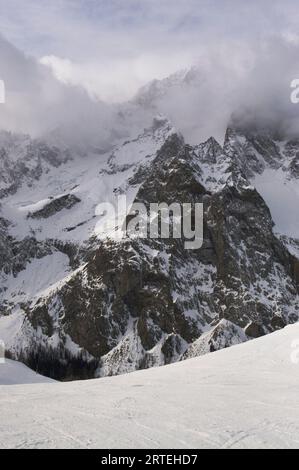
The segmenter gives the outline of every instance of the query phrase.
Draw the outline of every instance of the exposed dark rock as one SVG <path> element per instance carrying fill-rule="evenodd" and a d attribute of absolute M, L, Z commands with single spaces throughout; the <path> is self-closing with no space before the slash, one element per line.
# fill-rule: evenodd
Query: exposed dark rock
<path fill-rule="evenodd" d="M 245 329 L 245 334 L 250 337 L 255 338 L 262 336 L 265 334 L 265 331 L 262 325 L 262 324 L 257 323 L 255 322 L 251 322 Z M 275 316 L 273 317 L 271 321 L 273 324 Z"/>
<path fill-rule="evenodd" d="M 75 205 L 81 202 L 79 198 L 72 194 L 67 194 L 60 197 L 53 199 L 49 203 L 45 204 L 43 208 L 34 212 L 29 213 L 27 217 L 29 218 L 36 219 L 48 218 L 59 212 L 64 209 L 71 209 Z"/>

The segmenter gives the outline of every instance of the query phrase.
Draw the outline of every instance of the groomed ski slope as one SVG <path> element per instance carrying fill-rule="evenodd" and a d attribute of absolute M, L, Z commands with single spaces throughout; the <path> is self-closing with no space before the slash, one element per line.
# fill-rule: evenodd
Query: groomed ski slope
<path fill-rule="evenodd" d="M 4 364 L 0 361 L 0 386 L 2 391 L 2 385 L 34 384 L 39 383 L 54 383 L 55 381 L 49 378 L 40 375 L 36 373 L 23 364 L 18 362 L 6 359 Z"/>
<path fill-rule="evenodd" d="M 70 383 L 41 383 L 0 386 L 0 448 L 213 448 L 299 448 L 299 323 L 270 335 L 198 358 L 164 367 L 147 370 L 117 377 Z M 6 365 L 0 365 L 0 378 L 5 372 Z M 19 365 L 15 364 L 17 374 Z"/>

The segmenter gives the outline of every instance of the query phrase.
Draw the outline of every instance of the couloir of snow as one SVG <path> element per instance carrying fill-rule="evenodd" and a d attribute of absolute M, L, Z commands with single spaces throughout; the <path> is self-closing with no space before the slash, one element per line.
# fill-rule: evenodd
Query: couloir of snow
<path fill-rule="evenodd" d="M 277 332 L 261 338 L 197 358 L 167 366 L 114 377 L 68 383 L 23 384 L 0 387 L 0 447 L 7 448 L 230 448 L 299 448 L 299 403 L 298 398 L 299 376 L 299 324 L 295 324 Z M 0 364 L 0 377 L 6 374 L 6 379 L 16 380 L 20 364 Z M 20 383 L 23 378 L 18 375 Z"/>

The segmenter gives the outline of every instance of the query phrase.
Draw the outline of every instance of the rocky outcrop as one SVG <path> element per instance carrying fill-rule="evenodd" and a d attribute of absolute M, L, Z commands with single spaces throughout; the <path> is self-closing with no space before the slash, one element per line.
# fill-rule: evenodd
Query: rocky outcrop
<path fill-rule="evenodd" d="M 222 319 L 212 329 L 205 333 L 198 339 L 191 344 L 187 349 L 182 358 L 183 360 L 202 355 L 221 349 L 229 347 L 233 345 L 239 344 L 246 341 L 250 338 L 244 333 L 243 329 L 228 320 Z"/>
<path fill-rule="evenodd" d="M 29 218 L 35 219 L 39 219 L 48 218 L 64 209 L 70 209 L 76 204 L 80 203 L 82 201 L 73 194 L 68 194 L 55 198 L 43 206 L 42 209 L 33 212 L 29 212 L 27 216 Z"/>

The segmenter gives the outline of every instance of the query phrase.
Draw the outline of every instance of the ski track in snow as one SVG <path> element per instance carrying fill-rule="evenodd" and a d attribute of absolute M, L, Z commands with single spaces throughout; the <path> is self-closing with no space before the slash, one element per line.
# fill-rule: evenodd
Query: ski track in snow
<path fill-rule="evenodd" d="M 116 377 L 68 383 L 38 383 L 0 386 L 1 399 L 0 404 L 0 448 L 214 448 L 299 448 L 299 404 L 298 399 L 299 365 L 291 361 L 292 343 L 299 338 L 299 323 L 268 336 L 197 358 L 167 366 L 137 372 Z M 6 378 L 14 376 L 15 380 L 30 382 L 47 381 L 20 364 L 9 361 L 0 365 L 0 383 L 5 383 L 4 376 L 7 370 Z M 20 374 L 20 367 L 27 370 L 26 380 Z"/>

